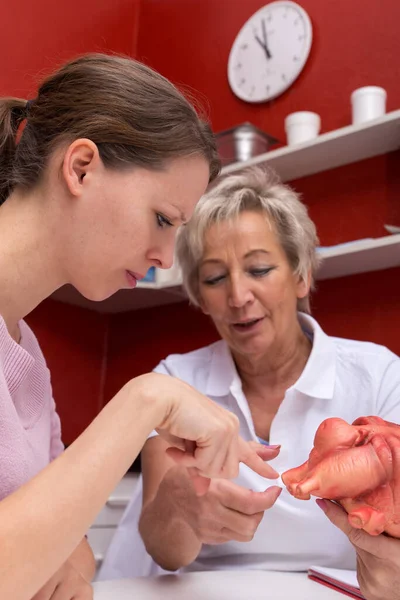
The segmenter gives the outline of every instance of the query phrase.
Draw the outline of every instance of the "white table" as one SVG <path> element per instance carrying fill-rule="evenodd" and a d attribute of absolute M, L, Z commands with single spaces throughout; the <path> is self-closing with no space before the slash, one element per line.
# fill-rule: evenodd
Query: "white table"
<path fill-rule="evenodd" d="M 213 572 L 188 573 L 180 575 L 168 575 L 152 578 L 141 578 L 98 582 L 94 584 L 94 600 L 345 600 L 346 596 L 327 587 L 308 579 L 306 573 L 291 573 L 256 571 L 217 571 Z"/>

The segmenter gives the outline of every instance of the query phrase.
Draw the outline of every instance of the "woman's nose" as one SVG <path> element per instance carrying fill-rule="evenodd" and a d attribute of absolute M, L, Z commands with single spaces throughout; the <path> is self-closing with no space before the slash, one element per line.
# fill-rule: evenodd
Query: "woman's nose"
<path fill-rule="evenodd" d="M 165 244 L 157 248 L 152 248 L 148 253 L 147 257 L 151 264 L 159 268 L 164 269 L 168 269 L 172 267 L 174 260 L 174 250 L 175 244 L 173 239 L 171 242 Z"/>
<path fill-rule="evenodd" d="M 230 288 L 229 297 L 228 301 L 230 306 L 235 308 L 239 308 L 243 306 L 253 299 L 253 294 L 248 284 L 244 278 L 239 277 L 237 278 L 232 278 Z"/>

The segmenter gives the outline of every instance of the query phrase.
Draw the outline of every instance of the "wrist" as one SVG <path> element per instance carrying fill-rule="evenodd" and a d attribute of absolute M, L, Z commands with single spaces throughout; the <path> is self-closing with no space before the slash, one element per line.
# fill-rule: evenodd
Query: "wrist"
<path fill-rule="evenodd" d="M 85 536 L 67 561 L 81 576 L 84 579 L 89 583 L 91 582 L 95 574 L 96 566 L 93 552 Z"/>
<path fill-rule="evenodd" d="M 199 498 L 195 491 L 192 481 L 188 474 L 186 467 L 177 465 L 171 468 L 166 474 L 159 487 L 158 494 L 158 500 L 161 506 L 168 506 L 169 518 L 183 522 L 191 529 L 194 535 L 198 537 L 197 532 L 198 528 L 197 517 L 200 509 L 199 504 Z"/>
<path fill-rule="evenodd" d="M 166 388 L 165 381 L 161 381 L 160 378 L 168 377 L 155 373 L 149 373 L 137 377 L 126 384 L 127 391 L 130 398 L 134 397 L 137 401 L 139 406 L 143 411 L 149 423 L 149 433 L 153 430 L 159 428 L 167 420 L 172 408 L 172 402 L 170 398 L 165 392 Z"/>

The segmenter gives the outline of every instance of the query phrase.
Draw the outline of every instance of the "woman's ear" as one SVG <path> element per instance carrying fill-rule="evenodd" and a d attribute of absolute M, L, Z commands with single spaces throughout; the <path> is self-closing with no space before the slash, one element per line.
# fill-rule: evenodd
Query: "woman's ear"
<path fill-rule="evenodd" d="M 64 179 L 68 189 L 72 196 L 77 197 L 82 196 L 84 185 L 90 177 L 102 164 L 97 146 L 90 139 L 82 138 L 75 141 L 69 145 L 64 156 L 62 171 Z"/>
<path fill-rule="evenodd" d="M 299 276 L 297 284 L 297 299 L 304 298 L 309 294 L 311 285 L 311 268 L 307 273 L 306 279 L 300 276 Z"/>

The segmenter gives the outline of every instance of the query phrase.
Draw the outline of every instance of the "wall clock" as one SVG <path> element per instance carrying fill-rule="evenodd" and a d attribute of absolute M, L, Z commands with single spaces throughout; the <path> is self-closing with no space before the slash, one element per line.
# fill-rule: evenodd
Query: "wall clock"
<path fill-rule="evenodd" d="M 240 98 L 245 101 L 254 103 L 273 99 L 289 88 L 301 72 L 306 62 L 310 52 L 312 40 L 312 27 L 310 19 L 305 10 L 295 2 L 283 0 L 269 3 L 253 14 L 242 27 L 234 41 L 230 52 L 228 64 L 228 79 L 232 90 Z"/>

